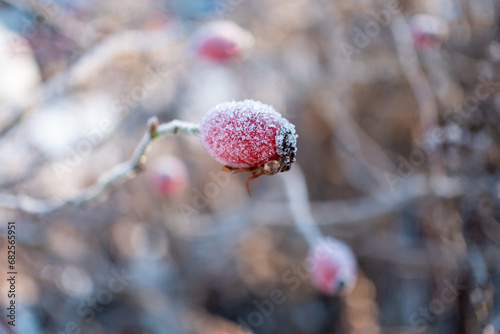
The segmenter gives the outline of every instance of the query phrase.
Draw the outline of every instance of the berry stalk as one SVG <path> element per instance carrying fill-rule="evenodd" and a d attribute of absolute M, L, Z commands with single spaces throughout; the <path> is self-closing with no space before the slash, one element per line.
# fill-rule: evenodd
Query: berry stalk
<path fill-rule="evenodd" d="M 288 200 L 289 207 L 292 213 L 297 230 L 302 234 L 308 243 L 309 247 L 307 268 L 309 272 L 312 285 L 317 289 L 325 294 L 334 295 L 340 294 L 350 290 L 354 286 L 357 276 L 357 267 L 356 258 L 349 246 L 342 241 L 331 237 L 324 236 L 312 214 L 304 175 L 297 165 L 293 171 L 289 173 L 287 177 L 283 176 L 282 178 Z"/>

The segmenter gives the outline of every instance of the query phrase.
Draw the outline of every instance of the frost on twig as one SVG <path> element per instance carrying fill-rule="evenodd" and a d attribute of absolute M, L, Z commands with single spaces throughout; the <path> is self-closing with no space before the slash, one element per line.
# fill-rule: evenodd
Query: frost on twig
<path fill-rule="evenodd" d="M 157 119 L 154 117 L 148 121 L 148 128 L 134 152 L 131 158 L 127 161 L 117 165 L 101 175 L 95 183 L 78 194 L 65 200 L 57 200 L 53 199 L 43 200 L 36 199 L 28 196 L 19 196 L 7 194 L 0 194 L 0 207 L 7 209 L 17 210 L 27 214 L 40 215 L 49 214 L 67 207 L 74 206 L 78 206 L 101 199 L 112 187 L 126 180 L 134 177 L 141 170 L 145 160 L 146 151 L 154 139 L 160 136 L 172 134 L 199 135 L 198 124 L 176 120 L 167 123 L 159 124 Z"/>
<path fill-rule="evenodd" d="M 300 168 L 297 164 L 289 173 L 289 175 L 282 176 L 281 179 L 283 182 L 288 200 L 289 207 L 292 213 L 293 219 L 298 229 L 312 247 L 319 239 L 323 237 L 322 233 L 319 228 L 317 223 L 312 214 L 308 196 L 307 186 L 306 185 L 304 176 Z"/>

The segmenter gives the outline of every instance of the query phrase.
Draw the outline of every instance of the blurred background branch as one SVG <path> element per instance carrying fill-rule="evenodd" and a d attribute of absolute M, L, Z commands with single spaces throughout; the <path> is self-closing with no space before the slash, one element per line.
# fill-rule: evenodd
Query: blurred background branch
<path fill-rule="evenodd" d="M 83 333 L 194 333 L 199 332 L 256 333 L 420 333 L 488 334 L 500 331 L 500 200 L 499 196 L 500 136 L 500 76 L 499 7 L 496 1 L 449 0 L 328 2 L 304 0 L 271 2 L 210 0 L 120 1 L 6 1 L 0 2 L 0 210 L 5 221 L 17 221 L 19 333 L 60 333 L 76 327 Z M 297 164 L 287 173 L 255 179 L 250 199 L 245 190 L 245 175 L 224 174 L 196 139 L 196 125 L 206 111 L 218 103 L 249 98 L 269 104 L 298 128 Z M 310 245 L 320 235 L 345 241 L 357 256 L 360 275 L 351 293 L 340 297 L 324 296 L 310 284 L 306 260 Z M 0 228 L 0 246 L 7 242 L 6 228 Z M 158 118 L 145 133 L 145 124 L 154 114 Z M 6 253 L 0 253 L 1 268 L 5 268 Z M 2 308 L 9 302 L 4 294 L 0 294 Z M 175 131 L 188 137 L 171 136 Z"/>

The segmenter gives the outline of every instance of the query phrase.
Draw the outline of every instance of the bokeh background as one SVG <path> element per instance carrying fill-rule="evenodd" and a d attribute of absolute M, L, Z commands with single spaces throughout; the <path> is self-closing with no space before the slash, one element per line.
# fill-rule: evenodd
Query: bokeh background
<path fill-rule="evenodd" d="M 500 331 L 500 214 L 499 210 L 500 116 L 500 39 L 498 29 L 500 2 L 495 0 L 349 1 L 276 0 L 58 1 L 0 0 L 0 120 L 1 304 L 0 333 L 204 333 L 298 333 L 403 334 L 413 333 L 494 334 Z M 147 119 L 156 115 L 161 123 L 179 119 L 197 123 L 206 111 L 221 102 L 251 98 L 272 105 L 295 125 L 299 135 L 296 171 L 252 181 L 252 197 L 245 192 L 245 176 L 219 172 L 221 166 L 204 151 L 196 136 L 166 136 L 155 139 L 141 172 L 129 180 L 112 186 L 104 197 L 89 202 L 80 196 L 110 168 L 129 159 L 147 128 Z M 339 296 L 327 296 L 312 288 L 304 263 L 309 245 L 295 227 L 284 185 L 304 176 L 313 216 L 326 236 L 338 238 L 351 246 L 359 263 L 359 277 L 352 291 Z M 240 53 L 224 61 L 210 60 L 195 51 L 200 32 L 208 22 L 228 19 L 249 32 Z M 17 327 L 6 325 L 7 285 L 7 221 L 17 222 Z M 178 178 L 176 186 L 158 187 L 166 178 Z M 56 211 L 53 204 L 74 200 Z"/>

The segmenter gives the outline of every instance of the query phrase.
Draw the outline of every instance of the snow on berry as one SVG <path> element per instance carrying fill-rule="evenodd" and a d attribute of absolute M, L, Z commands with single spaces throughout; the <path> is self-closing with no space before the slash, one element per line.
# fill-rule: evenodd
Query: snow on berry
<path fill-rule="evenodd" d="M 196 54 L 204 58 L 216 61 L 224 61 L 241 56 L 244 50 L 250 47 L 253 43 L 253 35 L 233 22 L 225 20 L 217 20 L 206 24 L 200 27 L 193 37 L 193 43 Z"/>
<path fill-rule="evenodd" d="M 174 196 L 178 195 L 184 191 L 188 183 L 188 174 L 184 163 L 179 159 L 173 156 L 163 156 L 153 163 L 153 164 L 150 176 L 152 187 L 160 194 L 167 196 Z"/>
<path fill-rule="evenodd" d="M 251 172 L 252 176 L 247 181 L 247 188 L 250 180 L 264 174 L 270 175 L 289 170 L 295 159 L 297 136 L 295 132 L 295 126 L 275 111 L 273 107 L 254 100 L 246 100 L 238 102 L 228 102 L 220 104 L 210 110 L 202 119 L 200 125 L 200 139 L 203 146 L 213 158 L 226 165 L 224 170 L 234 172 Z"/>
<path fill-rule="evenodd" d="M 209 154 L 223 164 L 234 167 L 252 167 L 263 165 L 272 160 L 276 160 L 285 154 L 289 155 L 296 152 L 296 144 L 295 127 L 275 111 L 273 107 L 254 100 L 244 100 L 246 101 L 222 103 L 210 110 L 203 118 L 200 125 L 200 141 Z"/>
<path fill-rule="evenodd" d="M 319 290 L 324 293 L 331 295 L 336 295 L 351 288 L 355 283 L 357 275 L 357 268 L 356 259 L 349 246 L 338 240 L 331 238 L 324 238 L 317 242 L 310 250 L 308 257 L 308 267 L 311 277 L 312 284 Z"/>

